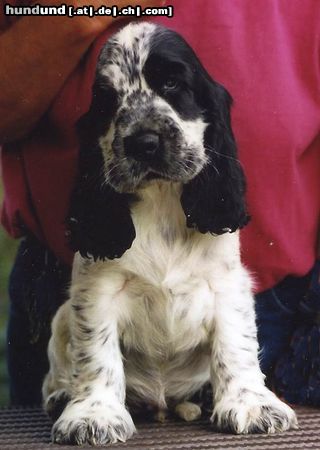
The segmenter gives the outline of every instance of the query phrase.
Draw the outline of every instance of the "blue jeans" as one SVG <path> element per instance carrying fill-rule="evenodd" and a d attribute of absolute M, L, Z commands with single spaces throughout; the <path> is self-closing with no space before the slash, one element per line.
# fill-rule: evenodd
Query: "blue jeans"
<path fill-rule="evenodd" d="M 299 304 L 303 298 L 307 291 L 310 283 L 310 274 L 300 278 L 296 277 L 287 277 L 273 288 L 256 295 L 255 297 L 256 313 L 256 320 L 258 332 L 258 338 L 260 349 L 260 356 L 259 360 L 261 369 L 267 377 L 267 384 L 272 384 L 272 376 L 277 360 L 288 350 L 292 336 L 296 328 L 301 322 L 301 313 L 299 308 Z"/>
<path fill-rule="evenodd" d="M 70 277 L 70 269 L 59 262 L 54 255 L 33 237 L 28 236 L 21 242 L 11 274 L 9 282 L 9 293 L 10 301 L 9 320 L 7 332 L 7 358 L 10 386 L 10 397 L 12 405 L 38 405 L 42 403 L 41 388 L 43 379 L 48 370 L 47 347 L 51 329 L 51 321 L 57 309 L 66 300 L 68 284 Z"/>
<path fill-rule="evenodd" d="M 10 298 L 10 312 L 7 337 L 7 355 L 10 383 L 11 403 L 15 405 L 37 405 L 41 403 L 41 388 L 43 379 L 48 370 L 47 346 L 50 335 L 50 324 L 53 316 L 58 308 L 67 298 L 67 292 L 71 269 L 57 261 L 57 257 L 33 237 L 29 236 L 21 242 L 10 278 L 9 292 Z M 256 306 L 259 344 L 262 349 L 260 360 L 262 370 L 270 379 L 275 363 L 281 354 L 286 350 L 291 336 L 297 324 L 299 317 L 297 305 L 308 285 L 309 279 L 305 277 L 300 279 L 289 277 L 274 288 L 256 296 Z"/>

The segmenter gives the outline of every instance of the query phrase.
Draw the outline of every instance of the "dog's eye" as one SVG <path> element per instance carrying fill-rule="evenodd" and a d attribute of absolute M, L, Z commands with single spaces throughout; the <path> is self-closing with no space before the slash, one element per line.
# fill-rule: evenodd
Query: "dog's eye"
<path fill-rule="evenodd" d="M 164 91 L 171 91 L 176 90 L 179 86 L 179 82 L 176 78 L 172 77 L 170 78 L 169 78 L 164 82 L 163 87 L 162 85 Z"/>

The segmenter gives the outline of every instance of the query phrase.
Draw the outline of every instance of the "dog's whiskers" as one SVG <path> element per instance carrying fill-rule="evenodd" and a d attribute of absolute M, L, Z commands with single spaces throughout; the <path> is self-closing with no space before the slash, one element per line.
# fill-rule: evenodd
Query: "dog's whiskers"
<path fill-rule="evenodd" d="M 127 162 L 127 158 L 125 157 L 123 157 L 117 161 L 117 163 L 112 162 L 112 165 L 107 172 L 104 172 L 103 177 L 104 177 L 103 181 L 103 185 L 106 185 L 112 183 L 112 179 L 114 179 L 116 170 Z"/>
<path fill-rule="evenodd" d="M 206 150 L 208 150 L 213 153 L 217 154 L 217 155 L 222 157 L 223 158 L 229 159 L 237 163 L 241 166 L 242 166 L 241 161 L 237 158 L 235 158 L 229 155 L 226 155 L 214 149 L 214 147 L 207 145 L 205 146 Z"/>

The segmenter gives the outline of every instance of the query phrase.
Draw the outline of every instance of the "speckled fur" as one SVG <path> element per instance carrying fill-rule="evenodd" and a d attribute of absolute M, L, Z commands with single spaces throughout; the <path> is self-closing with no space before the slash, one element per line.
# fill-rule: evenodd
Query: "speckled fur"
<path fill-rule="evenodd" d="M 142 123 L 144 129 L 151 129 L 164 137 L 164 149 L 165 155 L 161 170 L 153 170 L 173 180 L 187 181 L 195 176 L 207 162 L 203 140 L 203 135 L 207 124 L 201 116 L 194 120 L 183 120 L 172 107 L 149 87 L 143 73 L 143 69 L 150 50 L 150 40 L 155 31 L 155 26 L 149 23 L 138 25 L 129 25 L 113 38 L 102 51 L 98 67 L 99 75 L 109 80 L 108 83 L 117 90 L 118 98 L 121 105 L 111 123 L 109 130 L 99 141 L 104 157 L 106 183 L 114 187 L 118 192 L 134 192 L 151 168 L 143 167 L 136 161 L 125 157 L 123 145 L 124 138 L 139 130 Z"/>
<path fill-rule="evenodd" d="M 136 235 L 131 247 L 118 259 L 95 260 L 76 253 L 69 301 L 59 309 L 52 325 L 52 336 L 49 346 L 50 371 L 45 380 L 43 390 L 45 406 L 49 413 L 58 416 L 52 432 L 54 442 L 100 445 L 127 440 L 136 430 L 128 410 L 143 409 L 146 405 L 160 411 L 158 417 L 162 420 L 167 410 L 172 410 L 186 421 L 200 417 L 200 408 L 187 400 L 209 381 L 213 389 L 213 421 L 221 428 L 227 428 L 237 433 L 284 431 L 297 425 L 294 412 L 265 387 L 258 361 L 258 350 L 251 280 L 240 259 L 239 232 L 214 235 L 186 226 L 186 216 L 181 204 L 183 184 L 196 175 L 207 163 L 204 148 L 205 121 L 200 117 L 190 121 L 182 119 L 164 100 L 154 94 L 147 85 L 141 72 L 149 51 L 148 42 L 155 29 L 154 24 L 129 25 L 112 39 L 103 52 L 100 61 L 100 72 L 117 83 L 120 107 L 112 123 L 100 141 L 104 158 L 106 181 L 120 192 L 129 189 L 140 199 L 131 205 L 131 215 Z M 123 158 L 121 140 L 117 143 L 117 133 L 131 133 L 136 124 L 148 116 L 155 127 L 165 128 L 164 115 L 171 124 L 178 123 L 177 132 L 172 138 L 178 148 L 171 161 L 167 179 L 144 182 L 145 173 L 139 169 L 134 178 L 134 162 Z M 196 153 L 195 163 L 188 172 L 176 170 L 182 164 L 184 152 Z M 134 121 L 126 116 L 134 110 Z M 68 403 L 61 409 L 61 399 Z M 111 175 L 114 166 L 117 173 Z"/>

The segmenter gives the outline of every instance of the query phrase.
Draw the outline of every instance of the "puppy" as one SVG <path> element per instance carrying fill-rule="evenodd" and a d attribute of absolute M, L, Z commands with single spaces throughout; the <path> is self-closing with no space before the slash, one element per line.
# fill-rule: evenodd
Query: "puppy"
<path fill-rule="evenodd" d="M 175 32 L 152 24 L 140 23 L 127 25 L 105 44 L 100 55 L 90 110 L 79 122 L 81 148 L 79 176 L 72 199 L 68 221 L 73 248 L 76 252 L 69 301 L 61 307 L 54 318 L 49 349 L 50 369 L 43 386 L 44 402 L 47 410 L 58 417 L 53 427 L 53 442 L 100 445 L 127 440 L 136 430 L 128 409 L 157 410 L 161 419 L 170 409 L 185 420 L 197 419 L 201 413 L 201 408 L 189 399 L 209 382 L 213 385 L 212 420 L 218 427 L 239 433 L 284 431 L 297 425 L 294 412 L 265 387 L 259 364 L 254 308 L 250 277 L 240 261 L 239 230 L 248 220 L 244 199 L 245 183 L 230 124 L 230 97 L 223 87 L 211 79 L 188 44 Z"/>

